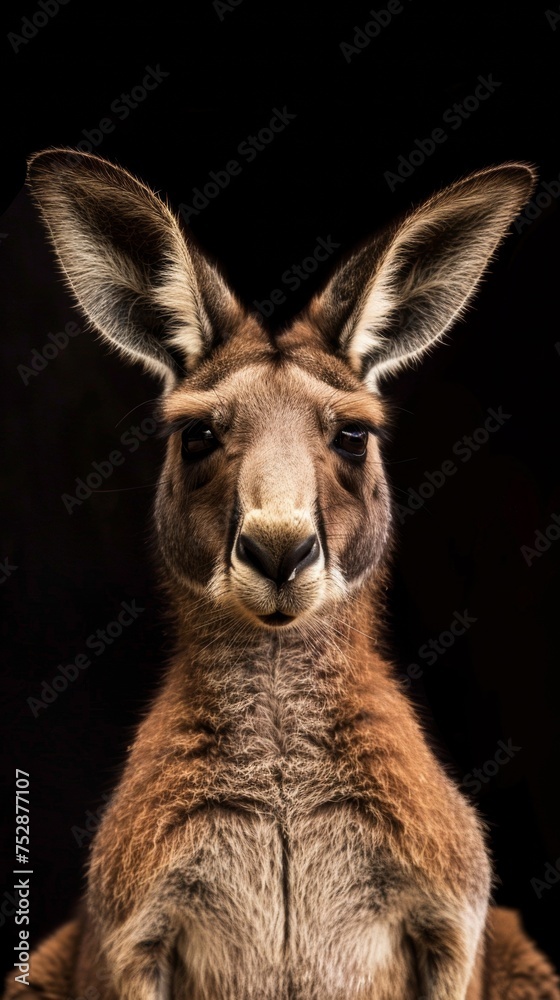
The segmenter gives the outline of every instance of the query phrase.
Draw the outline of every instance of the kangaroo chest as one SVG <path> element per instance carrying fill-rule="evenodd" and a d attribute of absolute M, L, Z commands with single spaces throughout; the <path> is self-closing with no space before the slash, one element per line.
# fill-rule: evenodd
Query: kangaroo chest
<path fill-rule="evenodd" d="M 205 804 L 192 815 L 188 830 L 193 860 L 188 881 L 191 888 L 182 950 L 190 995 L 196 1000 L 220 998 L 231 1000 L 344 1000 L 351 997 L 391 998 L 398 980 L 404 997 L 409 968 L 398 903 L 403 883 L 360 799 L 361 791 L 329 741 L 325 721 L 294 698 L 279 703 L 276 698 L 260 696 L 238 717 L 211 763 L 211 781 Z"/>

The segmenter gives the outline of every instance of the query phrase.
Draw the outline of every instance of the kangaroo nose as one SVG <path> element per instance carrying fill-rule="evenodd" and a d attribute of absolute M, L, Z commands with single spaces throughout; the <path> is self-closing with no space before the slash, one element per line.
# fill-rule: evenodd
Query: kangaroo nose
<path fill-rule="evenodd" d="M 259 574 L 272 581 L 279 587 L 296 576 L 302 570 L 317 560 L 320 552 L 319 540 L 314 533 L 293 546 L 279 558 L 259 542 L 247 535 L 241 534 L 238 538 L 236 545 L 236 555 L 242 561 L 252 566 Z"/>

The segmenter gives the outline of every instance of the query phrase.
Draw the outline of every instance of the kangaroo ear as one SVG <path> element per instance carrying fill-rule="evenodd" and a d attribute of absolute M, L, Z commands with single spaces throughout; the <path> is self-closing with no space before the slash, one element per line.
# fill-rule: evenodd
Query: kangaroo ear
<path fill-rule="evenodd" d="M 241 310 L 219 273 L 183 234 L 177 221 L 160 198 L 126 171 L 94 156 L 69 150 L 51 150 L 36 155 L 29 162 L 29 182 L 50 233 L 59 262 L 80 305 L 99 332 L 128 357 L 142 360 L 147 368 L 165 379 L 168 387 L 206 355 L 216 343 L 235 323 Z"/>
<path fill-rule="evenodd" d="M 394 372 L 425 352 L 462 313 L 476 288 L 487 264 L 512 221 L 530 195 L 535 182 L 535 173 L 528 165 L 511 163 L 471 175 L 437 194 L 403 220 L 366 244 L 346 261 L 334 275 L 323 292 L 310 303 L 308 316 L 314 327 L 319 328 L 335 350 L 344 357 L 370 388 L 374 389 L 380 376 Z"/>

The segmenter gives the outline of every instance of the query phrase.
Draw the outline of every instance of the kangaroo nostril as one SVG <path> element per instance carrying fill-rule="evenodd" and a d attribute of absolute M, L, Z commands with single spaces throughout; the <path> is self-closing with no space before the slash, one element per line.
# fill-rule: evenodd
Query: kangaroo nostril
<path fill-rule="evenodd" d="M 303 541 L 297 544 L 285 554 L 280 563 L 276 579 L 279 586 L 295 577 L 299 572 L 317 560 L 320 550 L 319 542 L 317 536 L 314 534 L 309 536 Z"/>
<path fill-rule="evenodd" d="M 295 545 L 282 555 L 279 559 L 259 542 L 245 534 L 241 534 L 238 538 L 236 545 L 236 555 L 239 560 L 251 566 L 262 576 L 273 581 L 278 587 L 292 579 L 302 570 L 317 560 L 320 552 L 320 545 L 317 537 L 314 533 Z"/>
<path fill-rule="evenodd" d="M 236 553 L 238 558 L 242 561 L 249 564 L 261 575 L 276 582 L 276 578 L 277 562 L 271 553 L 262 545 L 247 535 L 241 534 L 238 539 L 236 546 Z"/>

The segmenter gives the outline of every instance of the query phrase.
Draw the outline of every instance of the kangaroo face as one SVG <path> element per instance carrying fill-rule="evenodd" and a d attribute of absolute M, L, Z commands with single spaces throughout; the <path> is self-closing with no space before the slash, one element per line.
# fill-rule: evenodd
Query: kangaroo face
<path fill-rule="evenodd" d="M 211 389 L 198 389 L 196 374 L 167 396 L 161 411 L 171 433 L 156 509 L 160 548 L 174 579 L 207 591 L 217 601 L 264 627 L 287 627 L 305 616 L 320 614 L 326 605 L 344 598 L 376 568 L 387 546 L 390 521 L 389 494 L 380 454 L 379 437 L 385 425 L 381 400 L 366 392 L 347 364 L 317 352 L 314 365 L 290 345 L 292 339 L 288 331 L 256 361 L 240 349 L 228 368 L 229 373 Z M 234 344 L 221 354 L 233 354 Z"/>
<path fill-rule="evenodd" d="M 390 511 L 378 440 L 384 422 L 378 381 L 424 354 L 463 311 L 500 239 L 532 190 L 533 172 L 521 163 L 484 170 L 452 185 L 351 254 L 288 330 L 275 337 L 237 301 L 218 270 L 208 261 L 161 200 L 128 173 L 93 156 L 55 149 L 38 155 L 30 164 L 30 180 L 68 280 L 86 315 L 107 340 L 166 381 L 161 409 L 169 437 L 168 452 L 157 500 L 157 528 L 164 564 L 174 588 L 211 599 L 225 610 L 262 628 L 291 627 L 336 602 L 351 599 L 352 590 L 378 569 L 389 542 Z"/>

